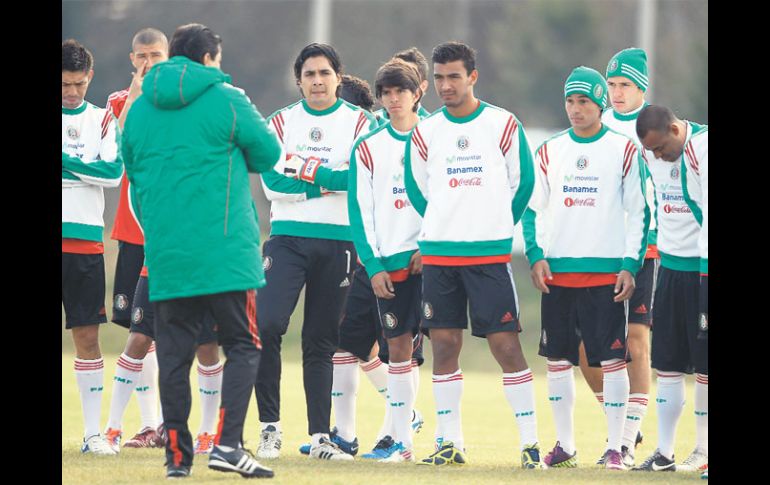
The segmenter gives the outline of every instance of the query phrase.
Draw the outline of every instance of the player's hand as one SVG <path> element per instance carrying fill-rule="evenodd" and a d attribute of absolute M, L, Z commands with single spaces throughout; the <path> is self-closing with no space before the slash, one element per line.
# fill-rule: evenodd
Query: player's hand
<path fill-rule="evenodd" d="M 534 287 L 544 293 L 549 294 L 550 292 L 545 280 L 552 280 L 553 278 L 548 262 L 544 259 L 539 261 L 532 267 L 531 273 L 531 277 Z"/>
<path fill-rule="evenodd" d="M 136 72 L 132 73 L 133 76 L 131 84 L 129 88 L 128 99 L 132 102 L 138 98 L 142 93 L 142 84 L 145 76 L 148 69 L 148 65 L 146 59 L 139 67 Z"/>
<path fill-rule="evenodd" d="M 285 176 L 289 176 L 294 178 L 298 178 L 298 175 L 304 163 L 305 162 L 303 158 L 295 154 L 287 154 L 285 163 L 283 171 Z"/>
<path fill-rule="evenodd" d="M 623 270 L 618 274 L 618 278 L 614 290 L 616 295 L 613 299 L 614 302 L 619 302 L 627 300 L 632 296 L 635 288 L 635 282 L 634 277 L 628 270 Z"/>
<path fill-rule="evenodd" d="M 382 271 L 372 276 L 371 281 L 372 287 L 375 294 L 378 298 L 391 299 L 395 297 L 394 288 L 390 276 L 387 271 Z"/>
<path fill-rule="evenodd" d="M 410 262 L 408 267 L 410 274 L 414 275 L 422 273 L 422 267 L 421 254 L 418 250 L 410 257 Z"/>

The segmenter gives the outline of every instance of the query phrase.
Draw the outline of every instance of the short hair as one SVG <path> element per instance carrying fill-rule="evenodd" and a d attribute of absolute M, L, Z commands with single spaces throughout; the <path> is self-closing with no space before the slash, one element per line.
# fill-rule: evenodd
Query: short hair
<path fill-rule="evenodd" d="M 426 57 L 415 47 L 411 47 L 397 53 L 392 57 L 401 59 L 407 62 L 414 64 L 417 68 L 420 77 L 420 81 L 426 80 L 428 79 L 429 67 Z"/>
<path fill-rule="evenodd" d="M 462 60 L 468 75 L 475 69 L 476 51 L 468 46 L 462 43 L 454 41 L 450 41 L 438 45 L 433 49 L 432 56 L 432 63 L 445 64 L 453 61 Z"/>
<path fill-rule="evenodd" d="M 161 43 L 168 46 L 168 40 L 165 34 L 160 30 L 153 28 L 144 28 L 137 32 L 132 39 L 132 50 L 136 48 L 137 45 L 149 45 L 157 43 Z"/>
<path fill-rule="evenodd" d="M 93 56 L 90 51 L 74 39 L 68 39 L 62 42 L 62 71 L 80 72 L 89 73 L 94 65 Z"/>
<path fill-rule="evenodd" d="M 375 102 L 368 82 L 358 77 L 347 74 L 343 74 L 341 88 L 339 97 L 370 112 Z"/>
<path fill-rule="evenodd" d="M 641 110 L 638 116 L 636 124 L 636 131 L 640 140 L 646 137 L 649 131 L 658 131 L 666 135 L 670 130 L 671 126 L 677 119 L 672 111 L 667 107 L 655 105 L 648 105 Z"/>
<path fill-rule="evenodd" d="M 186 57 L 196 62 L 203 63 L 203 59 L 206 53 L 210 55 L 212 59 L 218 54 L 222 41 L 221 37 L 203 24 L 193 23 L 179 26 L 175 31 L 170 42 L 169 49 L 169 57 L 182 56 Z"/>
<path fill-rule="evenodd" d="M 414 65 L 395 57 L 379 68 L 376 75 L 375 88 L 376 98 L 381 98 L 383 89 L 387 87 L 397 87 L 411 91 L 419 96 L 413 107 L 413 111 L 417 111 L 419 100 L 423 94 L 419 87 L 420 81 L 419 73 Z"/>
<path fill-rule="evenodd" d="M 307 59 L 312 57 L 323 56 L 327 58 L 332 68 L 336 74 L 342 74 L 342 64 L 339 56 L 335 49 L 331 45 L 322 43 L 311 43 L 303 48 L 295 60 L 294 65 L 294 72 L 296 80 L 300 80 L 301 78 L 302 66 Z"/>

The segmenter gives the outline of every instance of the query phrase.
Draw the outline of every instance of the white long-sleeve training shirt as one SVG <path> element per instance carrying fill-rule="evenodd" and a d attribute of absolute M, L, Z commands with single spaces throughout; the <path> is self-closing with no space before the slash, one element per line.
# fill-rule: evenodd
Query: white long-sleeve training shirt
<path fill-rule="evenodd" d="M 693 135 L 685 144 L 681 161 L 681 174 L 685 200 L 691 209 L 696 219 L 701 226 L 698 241 L 700 261 L 700 270 L 702 274 L 708 275 L 708 126 Z"/>

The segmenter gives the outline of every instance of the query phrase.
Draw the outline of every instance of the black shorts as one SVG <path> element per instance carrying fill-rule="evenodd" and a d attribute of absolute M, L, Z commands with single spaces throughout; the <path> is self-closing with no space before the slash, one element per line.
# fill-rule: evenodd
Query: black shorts
<path fill-rule="evenodd" d="M 112 321 L 113 322 L 129 329 L 131 321 L 131 314 L 135 290 L 137 283 L 144 261 L 144 249 L 143 245 L 138 245 L 122 241 L 118 241 L 119 250 L 117 260 L 114 279 L 113 298 Z"/>
<path fill-rule="evenodd" d="M 648 326 L 652 326 L 652 310 L 654 302 L 654 298 L 655 284 L 660 264 L 660 259 L 654 258 L 649 258 L 644 260 L 643 265 L 635 277 L 635 288 L 634 292 L 629 300 L 629 313 L 628 318 L 629 324 L 643 324 Z"/>
<path fill-rule="evenodd" d="M 107 322 L 105 305 L 105 271 L 103 254 L 84 254 L 62 253 L 62 301 L 65 313 L 65 328 L 70 329 L 74 327 L 93 325 Z"/>
<path fill-rule="evenodd" d="M 141 276 L 138 281 L 135 288 L 135 294 L 131 314 L 131 322 L 129 331 L 143 334 L 154 340 L 155 338 L 155 305 L 148 298 L 148 277 Z M 217 333 L 216 324 L 210 312 L 206 312 L 198 339 L 198 345 L 201 345 L 217 341 Z"/>
<path fill-rule="evenodd" d="M 656 287 L 656 302 L 654 311 L 652 333 L 652 367 L 659 371 L 708 374 L 708 338 L 698 339 L 700 310 L 699 305 L 700 279 L 698 271 L 679 271 L 661 267 Z"/>
<path fill-rule="evenodd" d="M 613 302 L 614 295 L 614 285 L 578 288 L 549 286 L 550 293 L 541 295 L 541 317 L 542 323 L 539 350 L 539 355 L 554 359 L 566 358 L 575 366 L 579 365 L 579 343 L 584 342 L 588 364 L 593 367 L 600 367 L 602 361 L 614 359 L 630 360 L 626 346 L 627 331 L 626 302 Z"/>
<path fill-rule="evenodd" d="M 468 328 L 468 307 L 470 307 L 471 331 L 472 335 L 483 338 L 490 333 L 503 332 L 520 332 L 518 299 L 509 262 L 464 266 L 445 266 L 423 265 L 423 289 L 422 326 L 427 329 L 436 328 L 449 328 L 464 329 Z"/>

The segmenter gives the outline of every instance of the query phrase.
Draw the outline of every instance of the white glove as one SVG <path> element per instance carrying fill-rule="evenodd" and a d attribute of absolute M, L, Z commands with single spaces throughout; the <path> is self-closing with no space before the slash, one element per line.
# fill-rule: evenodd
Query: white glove
<path fill-rule="evenodd" d="M 294 178 L 298 178 L 298 175 L 305 161 L 303 158 L 295 154 L 291 154 L 286 156 L 286 160 L 284 164 L 284 175 L 289 176 Z"/>

